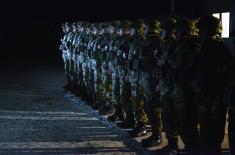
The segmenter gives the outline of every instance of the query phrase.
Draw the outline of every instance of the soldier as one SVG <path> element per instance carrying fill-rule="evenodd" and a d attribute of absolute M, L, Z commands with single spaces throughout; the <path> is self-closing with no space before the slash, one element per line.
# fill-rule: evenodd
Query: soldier
<path fill-rule="evenodd" d="M 194 23 L 188 19 L 182 18 L 177 20 L 176 29 L 176 33 L 177 47 L 174 53 L 174 58 L 171 63 L 171 79 L 174 79 L 172 93 L 171 91 L 171 96 L 174 100 L 174 105 L 176 116 L 175 120 L 178 125 L 179 123 L 179 134 L 181 138 L 185 145 L 185 148 L 188 154 L 199 154 L 198 134 L 197 123 L 198 125 L 197 116 L 197 105 L 195 100 L 195 96 L 194 89 L 197 87 L 192 87 L 192 83 L 195 70 L 194 67 L 196 55 L 199 53 L 198 37 L 194 35 Z M 173 152 L 176 153 L 178 152 Z"/>
<path fill-rule="evenodd" d="M 178 123 L 176 119 L 176 114 L 177 114 L 174 107 L 174 99 L 170 96 L 171 91 L 172 93 L 173 81 L 170 77 L 171 71 L 171 61 L 174 57 L 174 53 L 173 53 L 176 48 L 177 44 L 176 43 L 175 32 L 175 28 L 176 20 L 171 18 L 167 18 L 161 22 L 162 37 L 164 41 L 164 45 L 163 47 L 162 54 L 158 60 L 159 72 L 159 80 L 156 90 L 157 88 L 157 93 L 159 93 L 159 97 L 161 105 L 162 113 L 162 118 L 165 135 L 168 141 L 168 145 L 163 148 L 158 152 L 161 153 L 165 153 L 167 152 L 172 154 L 177 153 L 178 147 Z"/>
<path fill-rule="evenodd" d="M 87 38 L 89 31 L 89 27 L 88 29 L 89 23 L 87 22 L 83 22 L 83 25 L 81 29 L 82 33 L 79 42 L 79 56 L 78 60 L 79 66 L 79 75 L 81 91 L 79 92 L 82 99 L 86 99 L 87 97 L 87 92 L 86 85 L 87 87 L 86 79 L 87 73 L 86 75 L 87 69 L 87 55 L 86 57 L 87 51 Z"/>
<path fill-rule="evenodd" d="M 94 89 L 94 76 L 93 72 L 94 73 L 92 65 L 93 64 L 93 60 L 94 60 L 92 55 L 93 51 L 92 50 L 93 46 L 92 46 L 94 39 L 94 28 L 95 24 L 93 23 L 94 24 L 90 24 L 89 29 L 90 27 L 90 32 L 87 37 L 87 53 L 86 51 L 87 59 L 87 80 L 86 78 L 87 82 L 87 95 L 88 95 L 86 99 L 88 104 L 91 105 L 93 104 L 93 100 L 95 92 Z"/>
<path fill-rule="evenodd" d="M 119 120 L 123 121 L 124 120 L 124 116 L 123 109 L 120 103 L 120 83 L 118 71 L 117 56 L 117 54 L 118 50 L 123 38 L 123 34 L 120 32 L 123 31 L 123 23 L 122 23 L 119 21 L 118 21 L 115 27 L 116 29 L 115 38 L 112 45 L 112 65 L 112 94 L 115 104 L 115 112 L 112 116 L 108 117 L 108 120 L 113 121 Z"/>
<path fill-rule="evenodd" d="M 62 87 L 65 89 L 69 88 L 70 83 L 69 80 L 68 74 L 67 72 L 68 68 L 67 57 L 66 58 L 67 54 L 66 46 L 67 42 L 66 42 L 68 35 L 69 29 L 67 27 L 68 23 L 64 23 L 63 25 L 62 23 L 62 27 L 61 25 L 64 35 L 62 40 L 61 38 L 61 44 L 59 49 L 62 51 L 62 56 L 64 63 L 65 77 L 66 75 L 67 81 L 68 83 Z"/>
<path fill-rule="evenodd" d="M 130 80 L 130 72 L 132 68 L 131 64 L 130 66 L 130 61 L 132 61 L 130 57 L 132 57 L 129 55 L 133 54 L 134 50 L 135 47 L 136 49 L 136 35 L 137 37 L 135 30 L 133 30 L 134 28 L 133 22 L 132 21 L 129 25 L 128 32 L 128 36 L 124 50 L 125 50 L 125 53 L 123 53 L 124 59 L 125 69 L 126 75 L 123 75 L 126 77 L 123 77 L 125 86 L 127 90 L 126 92 L 125 90 L 126 96 L 127 99 L 128 97 L 128 101 L 126 98 L 125 101 L 129 103 L 128 104 L 127 108 L 124 107 L 123 111 L 124 110 L 126 114 L 126 117 L 124 121 L 118 124 L 119 127 L 124 128 L 133 128 L 135 124 L 134 118 L 133 107 L 133 97 L 134 99 L 133 92 L 133 81 Z M 121 81 L 120 82 L 121 84 Z"/>
<path fill-rule="evenodd" d="M 73 51 L 74 49 L 72 43 L 74 38 L 77 31 L 76 26 L 75 27 L 76 23 L 75 22 L 71 24 L 71 30 L 68 34 L 67 41 L 67 51 L 68 67 L 68 72 L 71 83 L 71 89 L 69 90 L 74 91 L 76 87 L 76 85 L 75 78 L 73 72 Z"/>
<path fill-rule="evenodd" d="M 90 48 L 90 43 L 89 45 L 91 38 L 92 34 L 91 29 L 92 31 L 91 24 L 89 23 L 86 28 L 86 33 L 84 47 L 85 45 L 84 50 L 84 61 L 82 65 L 83 74 L 83 78 L 84 86 L 85 96 L 83 96 L 84 100 L 89 101 L 91 101 L 91 87 L 92 83 L 91 76 L 93 76 L 89 73 L 91 73 L 91 66 L 90 51 L 91 53 Z"/>
<path fill-rule="evenodd" d="M 102 86 L 104 90 L 103 97 L 104 102 L 100 108 L 99 110 L 100 114 L 101 114 L 105 115 L 108 110 L 110 110 L 111 106 L 110 93 L 110 82 L 108 78 L 108 58 L 107 60 L 106 56 L 108 52 L 108 44 L 110 36 L 109 31 L 109 23 L 107 22 L 105 23 L 104 24 L 104 33 L 102 38 L 103 38 L 100 45 L 101 50 L 100 50 L 102 57 L 101 72 L 102 70 Z"/>
<path fill-rule="evenodd" d="M 72 28 L 73 36 L 71 37 L 70 46 L 71 46 L 70 49 L 71 47 L 70 56 L 71 57 L 70 62 L 69 71 L 72 78 L 73 79 L 74 87 L 72 91 L 73 93 L 77 93 L 76 92 L 79 88 L 77 81 L 76 66 L 77 66 L 76 63 L 76 48 L 75 41 L 79 35 L 78 27 L 78 23 L 77 22 L 73 22 L 72 24 Z"/>
<path fill-rule="evenodd" d="M 66 90 L 70 90 L 72 89 L 74 84 L 73 82 L 69 71 L 70 67 L 70 51 L 71 45 L 69 41 L 70 39 L 71 41 L 71 35 L 73 34 L 72 32 L 72 28 L 70 23 L 66 22 L 63 28 L 63 29 L 65 33 L 65 35 L 62 41 L 61 48 L 63 51 L 63 55 L 64 65 L 66 78 L 68 82 L 69 83 L 62 87 Z"/>
<path fill-rule="evenodd" d="M 104 84 L 102 74 L 102 70 L 103 56 L 103 52 L 101 47 L 102 43 L 103 39 L 104 41 L 105 25 L 102 23 L 99 24 L 98 32 L 97 36 L 94 42 L 93 49 L 93 56 L 95 60 L 94 65 L 93 63 L 94 69 L 95 83 L 94 81 L 95 88 L 97 91 L 96 98 L 96 102 L 92 107 L 97 110 L 98 109 L 102 107 L 105 103 L 106 101 L 104 100 L 105 92 Z"/>
<path fill-rule="evenodd" d="M 228 124 L 229 141 L 230 151 L 232 155 L 235 154 L 235 73 L 235 67 L 234 54 L 233 57 L 233 64 L 232 62 L 231 68 L 229 72 L 230 73 L 228 77 L 229 77 L 229 81 L 228 85 L 231 95 L 230 93 L 231 98 L 229 103 L 229 113 L 228 111 L 229 119 L 228 118 L 229 126 Z M 235 51 L 235 31 L 234 29 L 231 35 L 231 36 L 233 40 L 233 55 Z"/>
<path fill-rule="evenodd" d="M 77 87 L 75 94 L 76 96 L 80 96 L 80 97 L 84 96 L 84 92 L 82 90 L 82 80 L 83 82 L 82 73 L 82 63 L 81 59 L 82 53 L 81 53 L 83 50 L 82 44 L 83 38 L 85 34 L 84 24 L 86 23 L 82 22 L 79 22 L 77 26 L 78 26 L 78 31 L 77 35 L 76 35 L 74 40 L 73 43 L 75 50 L 74 58 L 75 64 L 74 68 L 76 73 L 76 77 Z"/>
<path fill-rule="evenodd" d="M 94 104 L 94 100 L 96 97 L 97 93 L 97 89 L 95 84 L 97 75 L 95 74 L 96 72 L 96 61 L 94 55 L 94 49 L 93 51 L 95 44 L 95 43 L 97 36 L 97 25 L 99 24 L 93 23 L 91 26 L 91 33 L 89 38 L 88 47 L 89 64 L 88 66 L 89 72 L 89 79 L 88 77 L 89 83 L 88 81 L 89 85 L 89 89 L 90 93 L 89 101 L 90 103 L 88 104 L 92 105 Z"/>
<path fill-rule="evenodd" d="M 211 16 L 207 16 L 200 19 L 198 23 L 199 32 L 201 44 L 200 60 L 198 73 L 200 74 L 201 85 L 199 93 L 200 97 L 199 106 L 199 117 L 200 129 L 201 143 L 203 154 L 215 155 L 220 154 L 221 150 L 221 144 L 224 137 L 225 123 L 227 107 L 225 102 L 223 101 L 225 84 L 225 70 L 229 63 L 232 57 L 231 53 L 225 45 L 223 41 L 217 37 L 219 33 L 220 34 L 222 26 L 219 19 Z"/>
<path fill-rule="evenodd" d="M 116 59 L 116 64 L 117 64 L 120 87 L 120 91 L 119 92 L 120 96 L 120 100 L 119 102 L 121 107 L 123 111 L 126 116 L 125 120 L 123 122 L 119 123 L 118 124 L 119 127 L 126 128 L 127 123 L 129 127 L 129 124 L 134 121 L 132 108 L 131 101 L 131 88 L 130 84 L 127 80 L 126 77 L 128 69 L 128 64 L 127 66 L 128 58 L 128 54 L 130 46 L 130 36 L 129 32 L 130 22 L 128 21 L 124 21 L 120 27 L 119 31 L 119 35 L 121 40 L 121 42 L 119 42 Z"/>
<path fill-rule="evenodd" d="M 108 34 L 108 35 L 106 38 L 106 44 L 105 59 L 106 75 L 107 79 L 105 85 L 106 90 L 106 94 L 105 96 L 108 103 L 106 107 L 105 107 L 99 112 L 105 115 L 113 114 L 115 112 L 117 103 L 118 102 L 117 98 L 119 95 L 116 98 L 114 92 L 116 88 L 116 78 L 117 74 L 115 70 L 116 70 L 116 67 L 114 63 L 115 58 L 115 54 L 117 51 L 118 50 L 114 48 L 115 46 L 115 42 L 117 39 L 118 38 L 116 33 L 115 32 L 115 27 L 119 25 L 120 22 L 118 21 L 113 21 L 115 22 L 110 22 L 107 28 Z"/>
<path fill-rule="evenodd" d="M 144 92 L 141 96 L 143 97 L 139 100 L 144 101 L 145 108 L 154 134 L 152 135 L 150 139 L 147 140 L 147 144 L 149 142 L 148 141 L 153 139 L 160 142 L 161 144 L 161 126 L 160 111 L 160 107 L 159 103 L 155 103 L 156 100 L 154 90 L 156 86 L 156 80 L 154 75 L 156 64 L 156 60 L 154 57 L 154 52 L 156 49 L 160 51 L 161 49 L 161 44 L 162 42 L 159 36 L 159 22 L 155 20 L 153 20 L 148 24 L 149 30 L 145 35 L 146 35 L 143 43 L 143 47 L 141 55 L 141 65 L 140 63 L 141 69 L 140 67 L 141 72 L 140 77 L 141 75 L 140 82 L 140 92 Z M 145 128 L 146 123 L 142 122 L 139 122 L 133 130 L 129 132 L 131 136 L 136 137 L 138 136 L 145 135 L 147 132 Z M 145 144 L 146 140 L 143 140 L 142 143 Z"/>

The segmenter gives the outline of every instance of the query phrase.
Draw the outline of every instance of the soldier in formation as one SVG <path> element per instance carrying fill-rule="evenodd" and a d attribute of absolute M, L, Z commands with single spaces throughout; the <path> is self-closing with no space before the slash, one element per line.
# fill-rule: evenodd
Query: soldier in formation
<path fill-rule="evenodd" d="M 84 100 L 93 108 L 99 111 L 101 115 L 108 115 L 108 120 L 113 122 L 120 121 L 117 125 L 121 128 L 132 129 L 127 133 L 132 137 L 137 137 L 147 135 L 146 125 L 150 124 L 152 131 L 152 135 L 141 141 L 142 145 L 146 147 L 159 146 L 162 142 L 162 132 L 165 132 L 165 136 L 168 140 L 168 144 L 160 150 L 157 150 L 157 154 L 167 154 L 171 155 L 178 154 L 178 137 L 180 137 L 184 143 L 186 152 L 191 155 L 197 155 L 201 153 L 207 155 L 216 155 L 221 153 L 221 145 L 224 135 L 227 107 L 229 110 L 229 136 L 231 152 L 234 152 L 234 112 L 234 61 L 230 52 L 224 43 L 221 37 L 222 26 L 220 20 L 211 16 L 207 16 L 195 21 L 185 18 L 167 18 L 160 20 L 153 19 L 130 21 L 115 21 L 99 23 L 91 23 L 84 21 L 70 23 L 66 22 L 62 26 L 64 34 L 60 47 L 64 64 L 65 75 L 68 83 L 64 87 L 65 91 L 70 91 Z"/>

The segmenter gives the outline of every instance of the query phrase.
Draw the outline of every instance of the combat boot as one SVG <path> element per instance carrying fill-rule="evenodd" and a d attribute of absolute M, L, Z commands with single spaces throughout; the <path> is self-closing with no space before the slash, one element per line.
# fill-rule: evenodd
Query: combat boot
<path fill-rule="evenodd" d="M 178 143 L 178 139 L 176 138 L 172 139 L 168 139 L 168 144 L 164 147 L 162 149 L 156 150 L 156 154 L 167 155 L 177 155 L 179 154 Z"/>
<path fill-rule="evenodd" d="M 115 106 L 114 108 L 113 104 L 108 103 L 110 104 L 106 105 L 99 110 L 99 113 L 102 115 L 110 115 L 114 113 L 115 111 Z"/>
<path fill-rule="evenodd" d="M 68 83 L 62 87 L 64 88 L 62 89 L 68 90 L 70 88 L 70 84 Z"/>
<path fill-rule="evenodd" d="M 105 101 L 103 100 L 99 100 L 95 101 L 95 102 L 92 107 L 94 110 L 97 110 L 101 108 L 105 105 Z"/>
<path fill-rule="evenodd" d="M 147 131 L 145 126 L 144 123 L 140 122 L 139 122 L 136 127 L 132 130 L 127 133 L 132 137 L 138 137 L 147 135 Z"/>
<path fill-rule="evenodd" d="M 115 109 L 115 113 L 107 118 L 109 119 L 107 120 L 114 122 L 120 120 L 120 121 L 124 121 L 124 114 L 122 108 L 121 108 L 118 106 L 116 106 Z"/>
<path fill-rule="evenodd" d="M 117 126 L 124 129 L 134 128 L 135 124 L 134 115 L 132 111 L 126 113 L 126 117 L 123 122 L 118 123 Z"/>
<path fill-rule="evenodd" d="M 157 146 L 161 145 L 162 141 L 162 139 L 161 135 L 157 135 L 153 134 L 153 135 L 146 139 L 143 139 L 141 142 L 144 147 L 150 147 Z"/>
<path fill-rule="evenodd" d="M 66 90 L 64 91 L 70 91 L 74 90 L 75 85 L 73 81 L 70 81 L 65 85 L 62 87 Z"/>

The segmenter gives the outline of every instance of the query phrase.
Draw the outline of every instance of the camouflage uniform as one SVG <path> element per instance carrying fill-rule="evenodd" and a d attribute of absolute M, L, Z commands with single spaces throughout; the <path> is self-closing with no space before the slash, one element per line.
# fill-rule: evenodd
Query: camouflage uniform
<path fill-rule="evenodd" d="M 229 106 L 228 115 L 228 123 L 229 123 L 228 127 L 229 139 L 229 143 L 231 154 L 234 154 L 235 152 L 235 120 L 235 79 L 235 74 L 234 76 L 235 70 L 235 62 L 233 62 L 229 71 L 229 75 L 227 92 L 229 96 L 228 96 L 230 100 L 229 101 L 228 108 Z M 234 57 L 233 58 L 234 60 Z"/>
<path fill-rule="evenodd" d="M 141 100 L 141 95 L 139 90 L 140 84 L 139 86 L 140 77 L 139 62 L 142 45 L 142 41 L 138 36 L 134 36 L 132 39 L 128 57 L 130 67 L 128 75 L 129 81 L 131 85 L 131 93 L 132 105 L 134 114 L 135 124 L 137 124 L 140 122 L 148 123 L 148 119 L 144 109 L 145 109 L 143 100 Z"/>
<path fill-rule="evenodd" d="M 93 108 L 98 109 L 103 106 L 104 102 L 105 102 L 103 98 L 105 93 L 105 90 L 103 84 L 102 73 L 101 64 L 102 66 L 103 57 L 101 49 L 101 45 L 103 40 L 104 34 L 103 36 L 104 31 L 103 26 L 104 25 L 100 24 L 98 34 L 95 40 L 94 39 L 93 48 L 93 55 L 94 59 L 93 62 L 94 80 L 94 86 L 96 94 L 96 104 L 94 104 Z"/>
<path fill-rule="evenodd" d="M 68 56 L 67 51 L 67 42 L 68 34 L 70 30 L 68 23 L 64 23 L 66 24 L 62 25 L 63 30 L 64 34 L 64 36 L 62 40 L 61 41 L 60 49 L 62 52 L 62 56 L 64 63 L 65 76 L 66 76 L 68 83 L 66 86 L 64 86 L 65 89 L 68 88 L 68 87 L 70 83 L 69 72 L 68 74 L 69 70 L 68 71 L 69 67 L 68 58 L 67 54 Z"/>
<path fill-rule="evenodd" d="M 229 81 L 228 85 L 230 94 L 229 94 L 231 98 L 230 97 L 229 108 L 228 114 L 229 116 L 228 122 L 229 122 L 228 128 L 229 138 L 229 143 L 231 154 L 235 154 L 235 74 L 234 76 L 235 70 L 235 65 L 234 54 L 233 57 L 233 61 L 229 70 L 229 74 L 228 77 L 229 77 L 228 81 Z M 231 36 L 233 39 L 233 55 L 235 51 L 235 30 L 233 30 L 233 32 Z"/>
<path fill-rule="evenodd" d="M 194 87 L 192 87 L 192 81 L 194 74 L 194 66 L 195 59 L 199 49 L 198 44 L 198 38 L 192 35 L 193 24 L 190 20 L 186 19 L 179 19 L 177 22 L 177 34 L 178 32 L 177 39 L 178 43 L 177 47 L 175 51 L 175 56 L 171 63 L 172 72 L 171 75 L 172 79 L 174 79 L 172 92 L 171 93 L 171 97 L 173 98 L 176 115 L 175 121 L 177 121 L 179 125 L 179 133 L 181 138 L 185 145 L 185 148 L 189 154 L 193 153 L 197 154 L 199 149 L 198 140 L 198 131 L 197 127 L 198 123 L 197 116 L 197 110 L 198 108 L 196 102 L 196 98 L 194 90 Z"/>
<path fill-rule="evenodd" d="M 201 44 L 201 51 L 199 56 L 198 67 L 198 74 L 200 78 L 200 88 L 198 92 L 199 98 L 199 117 L 200 129 L 201 143 L 202 149 L 204 154 L 220 154 L 221 144 L 224 138 L 225 122 L 227 109 L 227 105 L 224 101 L 225 81 L 225 69 L 230 62 L 232 56 L 230 52 L 221 39 L 213 38 L 217 32 L 215 31 L 219 26 L 220 22 L 217 18 L 209 16 L 200 19 L 199 24 Z M 207 32 L 211 32 L 210 34 Z"/>
<path fill-rule="evenodd" d="M 174 110 L 176 110 L 174 106 L 174 100 L 170 95 L 172 91 L 173 87 L 173 83 L 174 79 L 171 76 L 171 61 L 174 60 L 174 56 L 177 54 L 174 52 L 177 46 L 176 41 L 173 30 L 175 26 L 176 20 L 172 19 L 167 19 L 161 23 L 162 30 L 162 36 L 164 40 L 164 44 L 163 47 L 162 54 L 159 58 L 158 63 L 159 69 L 159 80 L 158 84 L 156 88 L 157 93 L 159 93 L 159 97 L 161 105 L 162 115 L 163 126 L 165 133 L 165 135 L 168 140 L 168 144 L 164 149 L 163 147 L 161 151 L 166 150 L 177 150 L 178 148 L 178 123 L 176 114 L 178 113 Z"/>
<path fill-rule="evenodd" d="M 154 32 L 159 23 L 155 21 L 152 22 L 154 23 L 150 23 L 150 33 L 147 34 L 145 40 L 144 38 L 140 62 L 141 60 L 140 68 L 141 72 L 140 73 L 140 80 L 139 82 L 140 86 L 139 93 L 140 101 L 144 102 L 144 106 L 154 134 L 154 136 L 158 137 L 160 135 L 161 131 L 161 127 L 160 108 L 160 104 L 155 102 L 157 102 L 156 96 L 155 89 L 157 82 L 155 74 L 156 68 L 156 60 L 154 57 L 154 52 L 156 49 L 160 51 L 162 41 L 161 40 L 158 34 Z M 146 124 L 146 122 L 138 122 L 138 123 L 136 127 L 133 131 L 133 136 L 137 136 L 141 135 L 139 131 L 143 130 L 142 134 L 146 134 L 146 130 L 144 129 Z M 143 128 L 140 130 L 138 129 Z M 134 131 L 136 130 L 137 132 Z"/>

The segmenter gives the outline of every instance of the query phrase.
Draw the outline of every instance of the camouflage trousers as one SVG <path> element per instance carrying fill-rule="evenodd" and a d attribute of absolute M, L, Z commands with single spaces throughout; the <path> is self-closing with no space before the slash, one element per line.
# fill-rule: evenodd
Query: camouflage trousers
<path fill-rule="evenodd" d="M 69 56 L 69 60 L 68 58 L 69 62 L 69 73 L 70 79 L 74 81 L 76 78 L 76 73 L 73 71 L 75 70 L 74 67 L 75 63 L 74 59 L 74 55 L 72 52 Z"/>
<path fill-rule="evenodd" d="M 118 73 L 118 69 L 115 67 L 113 67 L 112 72 L 112 94 L 114 102 L 116 105 L 120 105 L 120 82 Z"/>
<path fill-rule="evenodd" d="M 72 81 L 70 75 L 69 69 L 70 65 L 70 63 L 69 59 L 70 61 L 69 57 L 68 52 L 67 50 L 63 50 L 62 59 L 63 57 L 64 67 L 66 79 L 68 82 L 69 83 Z"/>
<path fill-rule="evenodd" d="M 62 56 L 64 64 L 64 67 L 66 78 L 69 72 L 69 60 L 68 62 L 69 59 L 67 55 L 67 51 L 65 50 L 63 50 Z"/>
<path fill-rule="evenodd" d="M 175 117 L 176 115 L 175 121 L 178 121 L 179 127 L 179 134 L 181 138 L 185 145 L 185 149 L 191 150 L 198 149 L 198 142 L 199 136 L 197 127 L 198 123 L 198 108 L 197 106 L 198 102 L 195 97 L 191 88 L 189 87 L 184 87 L 182 84 L 175 82 L 173 84 L 173 89 L 171 93 L 171 98 L 173 99 L 175 110 Z"/>
<path fill-rule="evenodd" d="M 103 85 L 102 83 L 104 90 L 104 95 L 103 93 L 104 97 L 103 95 L 104 100 L 110 102 L 108 103 L 112 104 L 114 103 L 112 95 L 112 76 L 110 70 L 108 69 L 108 65 L 106 61 L 106 63 L 104 62 L 101 67 L 102 69 L 102 79 Z"/>
<path fill-rule="evenodd" d="M 120 104 L 124 111 L 127 112 L 132 111 L 133 107 L 132 109 L 131 98 L 131 86 L 127 79 L 126 78 L 127 73 L 127 69 L 121 66 L 119 66 L 118 69 L 119 80 L 120 86 L 119 95 L 120 93 Z"/>
<path fill-rule="evenodd" d="M 93 71 L 94 71 L 94 88 L 96 99 L 99 101 L 103 101 L 103 97 L 105 93 L 105 90 L 103 86 L 102 75 L 102 71 L 100 66 L 102 66 L 98 63 L 97 63 Z"/>
<path fill-rule="evenodd" d="M 133 110 L 135 122 L 136 124 L 140 123 L 147 124 L 148 120 L 147 115 L 145 112 L 143 92 L 142 94 L 139 89 L 140 89 L 139 80 L 139 71 L 133 70 L 129 70 L 128 73 L 128 80 L 131 85 L 131 99 Z"/>
<path fill-rule="evenodd" d="M 169 140 L 177 141 L 178 137 L 179 120 L 175 118 L 178 118 L 177 114 L 178 114 L 175 107 L 174 100 L 171 95 L 173 84 L 172 82 L 168 81 L 165 79 L 160 79 L 156 88 L 157 93 L 160 94 L 160 99 L 162 114 L 163 129 L 165 132 L 166 138 Z"/>
<path fill-rule="evenodd" d="M 200 134 L 202 148 L 206 154 L 215 154 L 219 153 L 221 148 L 221 144 L 224 138 L 224 134 L 226 118 L 227 108 L 227 104 L 223 102 L 222 98 L 218 97 L 213 93 L 205 93 L 201 94 L 200 93 L 199 108 L 199 112 Z"/>
<path fill-rule="evenodd" d="M 80 63 L 79 59 L 79 55 L 76 55 L 76 59 L 75 62 L 76 60 L 75 64 L 76 66 L 74 70 L 74 71 L 76 74 L 76 81 L 78 85 L 82 85 L 82 63 Z"/>
<path fill-rule="evenodd" d="M 88 85 L 87 83 L 88 81 L 87 82 L 88 76 L 87 72 L 88 74 L 88 69 L 87 60 L 84 60 L 82 64 L 82 77 L 83 85 L 86 89 Z"/>
<path fill-rule="evenodd" d="M 159 136 L 162 130 L 161 113 L 160 104 L 158 96 L 155 91 L 156 84 L 156 80 L 154 78 L 152 73 L 145 72 L 141 72 L 140 75 L 140 83 L 139 81 L 140 87 L 139 91 L 140 93 L 141 101 L 144 101 L 145 106 L 145 110 L 153 132 L 153 134 L 158 134 Z"/>
<path fill-rule="evenodd" d="M 232 88 L 230 91 L 230 95 L 231 99 L 229 103 L 229 109 L 228 114 L 229 116 L 228 121 L 229 125 L 228 125 L 229 141 L 230 151 L 232 155 L 235 154 L 235 88 Z"/>

